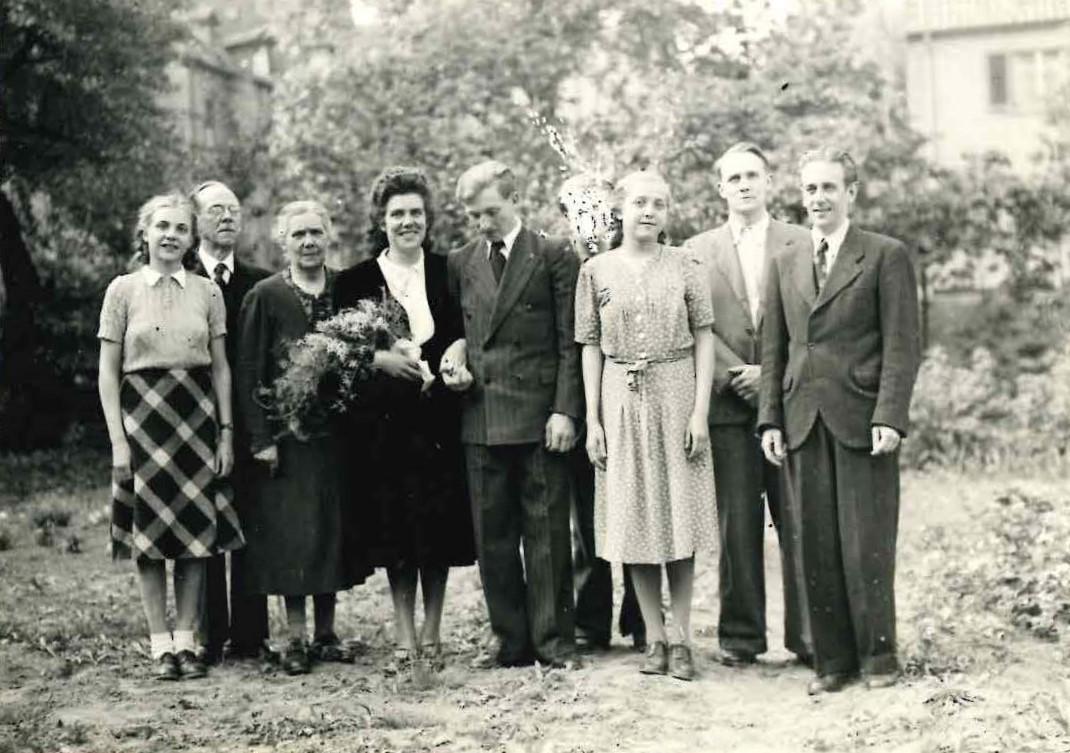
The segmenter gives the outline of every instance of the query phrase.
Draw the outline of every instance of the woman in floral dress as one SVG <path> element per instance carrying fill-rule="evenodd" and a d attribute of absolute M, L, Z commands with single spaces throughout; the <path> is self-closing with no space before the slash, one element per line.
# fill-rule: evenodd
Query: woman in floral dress
<path fill-rule="evenodd" d="M 665 228 L 671 199 L 667 183 L 653 172 L 635 172 L 620 181 L 613 196 L 620 218 L 620 245 L 587 261 L 581 268 L 577 289 L 576 340 L 583 345 L 583 371 L 587 409 L 587 451 L 596 469 L 596 555 L 611 562 L 629 563 L 647 632 L 648 650 L 641 672 L 692 679 L 694 671 L 689 642 L 695 552 L 712 549 L 717 535 L 713 473 L 707 422 L 714 358 L 710 293 L 700 263 L 683 251 L 658 242 Z M 661 565 L 668 576 L 674 637 L 670 647 L 661 610 Z"/>

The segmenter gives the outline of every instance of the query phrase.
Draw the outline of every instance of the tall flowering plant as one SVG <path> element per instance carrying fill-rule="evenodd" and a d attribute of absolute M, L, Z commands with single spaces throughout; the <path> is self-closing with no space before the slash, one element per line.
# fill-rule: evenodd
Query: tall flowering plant
<path fill-rule="evenodd" d="M 260 402 L 296 439 L 305 440 L 322 430 L 331 415 L 345 413 L 355 400 L 361 383 L 372 377 L 374 353 L 378 350 L 388 350 L 406 342 L 409 332 L 403 309 L 392 299 L 384 295 L 381 301 L 362 300 L 356 305 L 317 323 L 314 330 L 290 344 L 279 375 L 270 386 L 262 386 L 259 394 Z"/>

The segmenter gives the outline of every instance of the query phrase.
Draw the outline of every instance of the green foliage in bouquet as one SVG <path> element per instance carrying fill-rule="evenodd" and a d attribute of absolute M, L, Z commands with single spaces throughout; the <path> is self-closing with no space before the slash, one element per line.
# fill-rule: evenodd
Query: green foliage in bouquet
<path fill-rule="evenodd" d="M 290 344 L 282 371 L 270 387 L 262 387 L 259 394 L 260 402 L 285 429 L 299 439 L 304 440 L 324 430 L 331 416 L 343 413 L 352 405 L 358 394 L 360 384 L 371 377 L 375 350 L 390 349 L 399 338 L 408 336 L 402 309 L 391 299 L 386 297 L 380 302 L 365 300 L 316 324 L 315 330 Z"/>

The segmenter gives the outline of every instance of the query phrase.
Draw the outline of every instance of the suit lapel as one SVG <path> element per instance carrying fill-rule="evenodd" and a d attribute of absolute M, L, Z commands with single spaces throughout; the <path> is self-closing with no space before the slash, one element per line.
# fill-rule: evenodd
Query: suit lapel
<path fill-rule="evenodd" d="M 785 256 L 791 260 L 791 275 L 797 289 L 801 293 L 806 304 L 812 309 L 817 296 L 812 254 L 812 249 L 806 245 Z"/>
<path fill-rule="evenodd" d="M 497 286 L 487 258 L 487 243 L 481 239 L 473 241 L 469 248 L 465 277 L 473 284 L 477 291 L 476 298 L 484 305 L 493 306 L 497 291 Z"/>
<path fill-rule="evenodd" d="M 780 253 L 791 254 L 795 245 L 793 238 L 783 236 L 781 232 L 781 226 L 779 222 L 771 219 L 767 231 L 765 260 L 762 266 L 759 288 L 759 300 L 755 328 L 760 330 L 764 318 L 765 308 L 764 295 L 769 267 L 775 255 Z"/>
<path fill-rule="evenodd" d="M 726 222 L 717 232 L 714 239 L 715 258 L 715 265 L 717 269 L 727 281 L 733 293 L 742 307 L 748 321 L 751 319 L 751 311 L 737 249 L 729 226 Z"/>
<path fill-rule="evenodd" d="M 861 267 L 866 251 L 861 243 L 854 225 L 850 226 L 834 262 L 825 285 L 813 306 L 815 309 L 824 305 L 851 283 L 861 272 Z"/>
<path fill-rule="evenodd" d="M 519 295 L 526 285 L 534 269 L 536 258 L 534 253 L 535 237 L 526 229 L 522 229 L 510 252 L 497 293 L 486 338 L 491 337 L 515 303 Z"/>

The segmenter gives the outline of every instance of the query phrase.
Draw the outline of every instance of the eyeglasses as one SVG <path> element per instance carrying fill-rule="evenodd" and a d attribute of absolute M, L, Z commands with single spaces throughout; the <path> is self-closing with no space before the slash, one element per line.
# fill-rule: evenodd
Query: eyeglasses
<path fill-rule="evenodd" d="M 240 206 L 236 205 L 225 205 L 217 204 L 207 207 L 205 211 L 208 215 L 214 218 L 222 217 L 224 214 L 228 213 L 233 217 L 241 217 L 242 212 Z"/>

